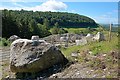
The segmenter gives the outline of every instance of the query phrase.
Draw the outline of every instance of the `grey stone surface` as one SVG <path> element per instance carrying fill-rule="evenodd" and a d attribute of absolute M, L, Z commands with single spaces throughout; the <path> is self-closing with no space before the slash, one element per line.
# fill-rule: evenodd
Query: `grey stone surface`
<path fill-rule="evenodd" d="M 102 32 L 98 32 L 93 38 L 94 40 L 101 41 L 105 40 L 104 34 Z"/>
<path fill-rule="evenodd" d="M 12 42 L 18 39 L 19 39 L 21 38 L 16 35 L 13 35 L 9 37 L 11 38 L 7 39 Z"/>
<path fill-rule="evenodd" d="M 83 45 L 87 44 L 87 42 L 86 38 L 83 38 L 79 40 L 75 40 L 77 46 L 78 45 Z"/>
<path fill-rule="evenodd" d="M 11 45 L 10 58 L 10 68 L 12 72 L 36 72 L 41 71 L 50 67 L 57 63 L 64 63 L 65 58 L 64 56 L 58 48 L 48 43 L 43 41 L 44 42 L 40 41 L 42 42 L 39 41 L 35 43 L 38 45 L 31 45 L 33 44 L 33 40 L 23 39 L 17 39 L 19 40 L 15 40 Z"/>
<path fill-rule="evenodd" d="M 33 36 L 32 35 L 31 40 L 39 40 L 39 36 Z"/>

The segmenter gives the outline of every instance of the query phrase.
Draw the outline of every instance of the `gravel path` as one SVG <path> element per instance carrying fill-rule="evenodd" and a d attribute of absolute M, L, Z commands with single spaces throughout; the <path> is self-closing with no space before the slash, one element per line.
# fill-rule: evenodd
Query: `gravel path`
<path fill-rule="evenodd" d="M 62 72 L 51 75 L 49 78 L 56 78 L 54 77 L 61 78 L 88 78 L 94 76 L 93 74 L 91 75 L 90 75 L 93 70 L 89 69 L 91 68 L 86 67 L 81 64 L 77 63 L 71 65 L 63 71 Z M 89 75 L 91 76 L 88 76 Z"/>

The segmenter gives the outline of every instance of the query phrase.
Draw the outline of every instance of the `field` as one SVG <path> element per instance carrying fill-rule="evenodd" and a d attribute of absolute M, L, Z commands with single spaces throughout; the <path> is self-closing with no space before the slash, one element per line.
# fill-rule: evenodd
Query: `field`
<path fill-rule="evenodd" d="M 119 48 L 118 41 L 118 37 L 117 32 L 112 32 L 111 42 L 107 40 L 109 39 L 108 34 L 110 32 L 106 31 L 101 31 L 104 33 L 105 37 L 105 41 L 97 42 L 99 41 L 94 42 L 90 42 L 87 44 L 82 46 L 78 46 L 74 45 L 67 48 L 62 47 L 60 48 L 62 52 L 65 56 L 70 62 L 74 62 L 70 66 L 66 68 L 62 71 L 58 73 L 53 74 L 48 78 L 54 78 L 54 75 L 58 77 L 59 78 L 92 78 L 117 78 L 118 74 L 118 46 Z M 2 68 L 2 73 L 3 73 L 2 77 L 6 78 L 7 76 L 12 77 L 12 78 L 16 76 L 10 71 L 9 66 L 9 51 L 10 51 L 9 47 L 3 47 L 1 48 L 2 52 L 2 58 L 3 60 L 0 69 Z M 81 28 L 68 28 L 70 29 L 65 28 L 69 33 L 73 33 L 78 31 L 84 31 L 87 29 Z M 72 53 L 74 53 L 78 56 L 71 56 Z M 97 32 L 95 31 L 92 33 L 94 34 Z"/>
<path fill-rule="evenodd" d="M 118 71 L 118 53 L 119 55 L 118 49 L 119 45 L 118 44 L 118 37 L 117 32 L 112 32 L 111 35 L 111 41 L 109 41 L 108 31 L 103 31 L 103 32 L 105 36 L 105 41 L 97 42 L 99 41 L 93 42 L 91 42 L 85 45 L 81 46 L 77 46 L 75 45 L 68 48 L 61 48 L 62 51 L 67 58 L 71 61 L 76 61 L 81 64 L 88 66 L 86 67 L 94 70 L 94 73 L 90 73 L 92 74 L 88 76 L 91 77 L 95 73 L 100 76 L 96 76 L 96 77 L 101 78 L 103 75 L 101 74 L 104 74 L 104 79 L 105 78 L 110 78 L 117 77 L 118 73 L 114 71 Z M 83 29 L 67 29 L 71 32 L 75 32 L 75 30 L 85 30 Z M 73 56 L 73 57 L 71 56 L 73 53 L 77 55 L 78 56 Z"/>
<path fill-rule="evenodd" d="M 76 45 L 68 48 L 66 49 L 62 49 L 63 53 L 66 55 L 67 55 L 71 52 L 73 52 L 79 50 L 81 51 L 82 50 L 88 49 L 94 52 L 94 54 L 99 53 L 106 53 L 113 49 L 118 49 L 118 40 L 117 33 L 112 33 L 112 38 L 110 42 L 108 41 L 108 37 L 109 38 L 107 33 L 109 32 L 105 31 L 104 34 L 105 34 L 106 40 L 105 41 L 97 42 L 93 42 L 86 44 L 88 45 L 80 46 L 76 46 Z M 99 49 L 100 49 L 100 50 L 99 51 Z"/>

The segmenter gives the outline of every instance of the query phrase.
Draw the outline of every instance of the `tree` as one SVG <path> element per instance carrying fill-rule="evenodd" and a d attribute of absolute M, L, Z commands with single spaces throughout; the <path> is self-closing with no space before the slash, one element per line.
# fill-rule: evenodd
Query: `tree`
<path fill-rule="evenodd" d="M 72 27 L 76 28 L 81 27 L 87 28 L 89 26 L 96 27 L 96 24 L 94 20 L 88 17 L 81 15 L 72 13 L 60 12 L 41 12 L 37 11 L 37 12 L 22 10 L 21 11 L 15 10 L 2 10 L 2 30 L 3 28 L 2 33 L 3 37 L 8 38 L 12 35 L 17 35 L 22 38 L 22 37 L 25 38 L 31 38 L 32 35 L 41 35 L 39 36 L 44 37 L 50 35 L 49 29 L 52 27 L 53 27 L 52 32 L 55 34 L 59 34 L 57 33 L 61 34 L 65 32 L 63 29 L 60 29 L 60 25 L 61 26 L 64 28 L 68 27 L 68 28 Z M 36 25 L 39 24 L 41 25 Z"/>
<path fill-rule="evenodd" d="M 60 29 L 54 26 L 51 30 L 51 33 L 54 34 L 58 34 L 59 30 Z"/>
<path fill-rule="evenodd" d="M 45 37 L 51 35 L 50 31 L 46 29 L 44 25 L 40 24 L 36 24 L 38 25 L 38 29 L 40 30 L 39 36 L 41 37 Z M 40 34 L 41 34 L 41 35 L 40 36 Z"/>
<path fill-rule="evenodd" d="M 60 28 L 58 32 L 58 34 L 61 34 L 68 33 L 68 31 L 62 28 Z"/>
<path fill-rule="evenodd" d="M 12 16 L 10 15 L 9 11 L 5 10 L 5 12 L 2 16 L 2 37 L 8 38 L 12 35 L 16 34 L 17 36 L 19 34 L 19 30 L 17 25 L 15 21 L 14 21 Z"/>
<path fill-rule="evenodd" d="M 59 26 L 58 22 L 57 22 L 54 24 L 57 29 Z"/>
<path fill-rule="evenodd" d="M 49 22 L 47 18 L 45 18 L 44 21 L 43 26 L 44 24 L 44 26 L 48 31 L 49 27 Z"/>

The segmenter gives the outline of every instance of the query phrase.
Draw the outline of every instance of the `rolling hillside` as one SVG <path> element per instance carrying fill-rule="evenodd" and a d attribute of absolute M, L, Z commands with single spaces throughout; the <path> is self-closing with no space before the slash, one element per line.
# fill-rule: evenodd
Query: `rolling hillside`
<path fill-rule="evenodd" d="M 31 11 L 27 11 L 23 10 L 19 11 L 15 10 L 16 11 L 10 10 L 5 10 L 7 9 L 3 10 L 2 11 L 2 20 L 3 24 L 2 25 L 3 37 L 7 37 L 6 38 L 10 37 L 10 36 L 15 34 L 21 37 L 28 38 L 29 38 L 33 35 L 39 35 L 40 37 L 44 37 L 50 35 L 49 29 L 55 26 L 56 24 L 60 29 L 60 27 L 65 28 L 85 28 L 90 27 L 94 28 L 97 27 L 97 23 L 92 19 L 86 16 L 81 15 L 72 13 L 62 12 L 40 12 L 36 11 L 36 12 Z"/>

